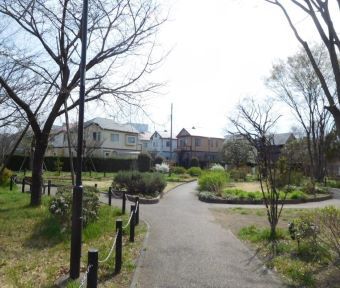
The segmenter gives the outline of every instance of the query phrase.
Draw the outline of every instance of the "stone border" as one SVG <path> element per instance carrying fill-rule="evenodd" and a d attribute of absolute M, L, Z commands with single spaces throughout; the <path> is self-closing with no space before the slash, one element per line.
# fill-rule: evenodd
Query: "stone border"
<path fill-rule="evenodd" d="M 255 199 L 253 200 L 247 199 L 243 200 L 239 199 L 233 199 L 213 198 L 208 198 L 202 197 L 198 194 L 198 199 L 203 202 L 209 203 L 222 204 L 237 204 L 258 205 L 262 205 L 264 204 L 263 200 L 259 200 Z M 279 204 L 299 204 L 311 202 L 319 202 L 327 200 L 333 199 L 333 197 L 330 193 L 330 195 L 322 196 L 317 198 L 301 199 L 286 199 L 285 201 L 279 200 Z"/>

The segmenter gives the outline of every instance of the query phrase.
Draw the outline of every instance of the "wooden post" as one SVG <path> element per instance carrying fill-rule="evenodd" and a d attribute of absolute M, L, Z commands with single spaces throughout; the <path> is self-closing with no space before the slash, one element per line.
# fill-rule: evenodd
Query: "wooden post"
<path fill-rule="evenodd" d="M 137 200 L 135 202 L 136 208 L 135 223 L 136 227 L 139 223 L 139 205 L 140 205 L 139 201 L 139 197 L 134 198 Z"/>
<path fill-rule="evenodd" d="M 119 219 L 117 220 L 116 221 L 116 232 L 118 233 L 117 236 L 116 244 L 115 263 L 115 273 L 117 274 L 121 271 L 122 261 L 122 221 L 123 220 Z"/>
<path fill-rule="evenodd" d="M 48 196 L 50 196 L 51 190 L 51 180 L 48 180 Z"/>
<path fill-rule="evenodd" d="M 135 234 L 135 207 L 136 207 L 135 205 L 131 205 L 131 210 L 132 216 L 130 224 L 130 235 L 129 240 L 130 242 L 134 242 Z"/>
<path fill-rule="evenodd" d="M 122 214 L 125 214 L 126 206 L 126 194 L 127 193 L 123 192 L 122 197 Z"/>
<path fill-rule="evenodd" d="M 23 178 L 22 181 L 22 193 L 26 192 L 25 191 L 25 178 Z"/>
<path fill-rule="evenodd" d="M 13 189 L 13 176 L 11 176 L 10 179 L 10 191 L 14 190 Z"/>
<path fill-rule="evenodd" d="M 87 288 L 97 288 L 98 276 L 98 250 L 96 249 L 89 249 L 88 252 L 88 267 L 90 267 L 89 270 L 87 277 Z"/>
<path fill-rule="evenodd" d="M 108 196 L 108 205 L 111 206 L 112 198 L 112 187 L 109 187 Z"/>

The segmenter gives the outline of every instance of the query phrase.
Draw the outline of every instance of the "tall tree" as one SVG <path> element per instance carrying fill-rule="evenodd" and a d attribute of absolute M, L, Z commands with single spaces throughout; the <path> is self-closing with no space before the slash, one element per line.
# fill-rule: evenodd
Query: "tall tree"
<path fill-rule="evenodd" d="M 340 42 L 338 34 L 338 28 L 339 22 L 340 2 L 335 0 L 264 0 L 267 2 L 280 8 L 288 22 L 296 38 L 302 46 L 305 51 L 312 66 L 320 82 L 323 91 L 328 103 L 326 107 L 332 115 L 334 119 L 338 135 L 340 136 L 340 65 L 339 61 L 340 57 Z M 311 49 L 311 45 L 306 41 L 297 27 L 294 23 L 294 15 L 296 10 L 305 14 L 307 18 L 311 20 L 317 32 L 326 48 L 329 63 L 331 63 L 332 75 L 334 85 L 327 82 L 327 77 L 324 73 Z"/>
<path fill-rule="evenodd" d="M 32 174 L 32 182 L 31 205 L 40 205 L 41 199 L 43 158 L 48 144 L 48 137 L 55 119 L 65 113 L 64 103 L 67 102 L 68 112 L 78 106 L 77 94 L 80 77 L 79 64 L 80 60 L 81 14 L 82 1 L 56 0 L 37 1 L 33 0 L 2 0 L 0 4 L 0 24 L 4 21 L 10 24 L 4 33 L 9 36 L 0 53 L 0 86 L 9 100 L 4 102 L 4 106 L 19 110 L 30 125 L 35 137 L 34 162 Z M 155 35 L 160 25 L 164 22 L 159 13 L 159 6 L 152 0 L 90 0 L 88 27 L 88 60 L 86 65 L 87 79 L 86 102 L 100 100 L 110 104 L 119 103 L 139 104 L 144 93 L 152 91 L 158 84 L 147 82 L 144 76 L 152 71 L 158 62 L 152 59 L 152 53 L 155 41 Z M 49 92 L 38 114 L 34 112 L 47 91 Z"/>
<path fill-rule="evenodd" d="M 322 182 L 325 175 L 325 137 L 330 128 L 330 113 L 325 107 L 327 101 L 319 80 L 304 50 L 302 50 L 285 60 L 273 65 L 270 77 L 266 81 L 267 86 L 275 93 L 279 100 L 287 104 L 291 109 L 295 117 L 301 126 L 305 134 L 309 158 L 310 171 L 310 175 L 312 183 L 316 181 Z M 313 46 L 311 50 L 316 61 L 325 78 L 330 85 L 332 80 L 329 62 L 327 56 L 324 46 Z"/>

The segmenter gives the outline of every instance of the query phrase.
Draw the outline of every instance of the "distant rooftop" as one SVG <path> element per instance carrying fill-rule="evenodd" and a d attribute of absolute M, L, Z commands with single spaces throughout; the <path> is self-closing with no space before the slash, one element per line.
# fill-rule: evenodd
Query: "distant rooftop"
<path fill-rule="evenodd" d="M 139 133 L 137 129 L 136 129 L 130 124 L 121 124 L 117 123 L 113 120 L 105 118 L 97 117 L 85 122 L 84 125 L 85 127 L 91 124 L 95 124 L 99 125 L 102 129 L 108 130 L 125 132 L 134 133 Z"/>
<path fill-rule="evenodd" d="M 223 137 L 215 135 L 212 135 L 207 132 L 203 129 L 201 128 L 197 128 L 194 126 L 190 128 L 183 128 L 178 134 L 178 135 L 184 130 L 190 134 L 192 136 L 199 136 L 203 137 L 212 138 L 223 139 Z"/>

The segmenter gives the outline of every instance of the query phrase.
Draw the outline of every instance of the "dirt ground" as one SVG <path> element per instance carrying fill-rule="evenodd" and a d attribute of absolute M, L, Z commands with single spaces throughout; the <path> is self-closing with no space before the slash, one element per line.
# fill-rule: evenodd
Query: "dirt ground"
<path fill-rule="evenodd" d="M 230 183 L 230 188 L 240 189 L 245 191 L 248 192 L 252 192 L 261 191 L 260 183 L 258 182 L 234 182 Z"/>
<path fill-rule="evenodd" d="M 226 229 L 230 229 L 236 236 L 241 228 L 247 226 L 254 225 L 260 227 L 268 227 L 268 221 L 266 215 L 266 210 L 261 208 L 252 209 L 246 208 L 212 208 L 211 210 L 215 217 L 215 221 L 219 224 Z M 289 221 L 296 217 L 303 212 L 303 209 L 284 209 L 278 226 L 281 228 L 286 229 L 288 225 Z"/>

